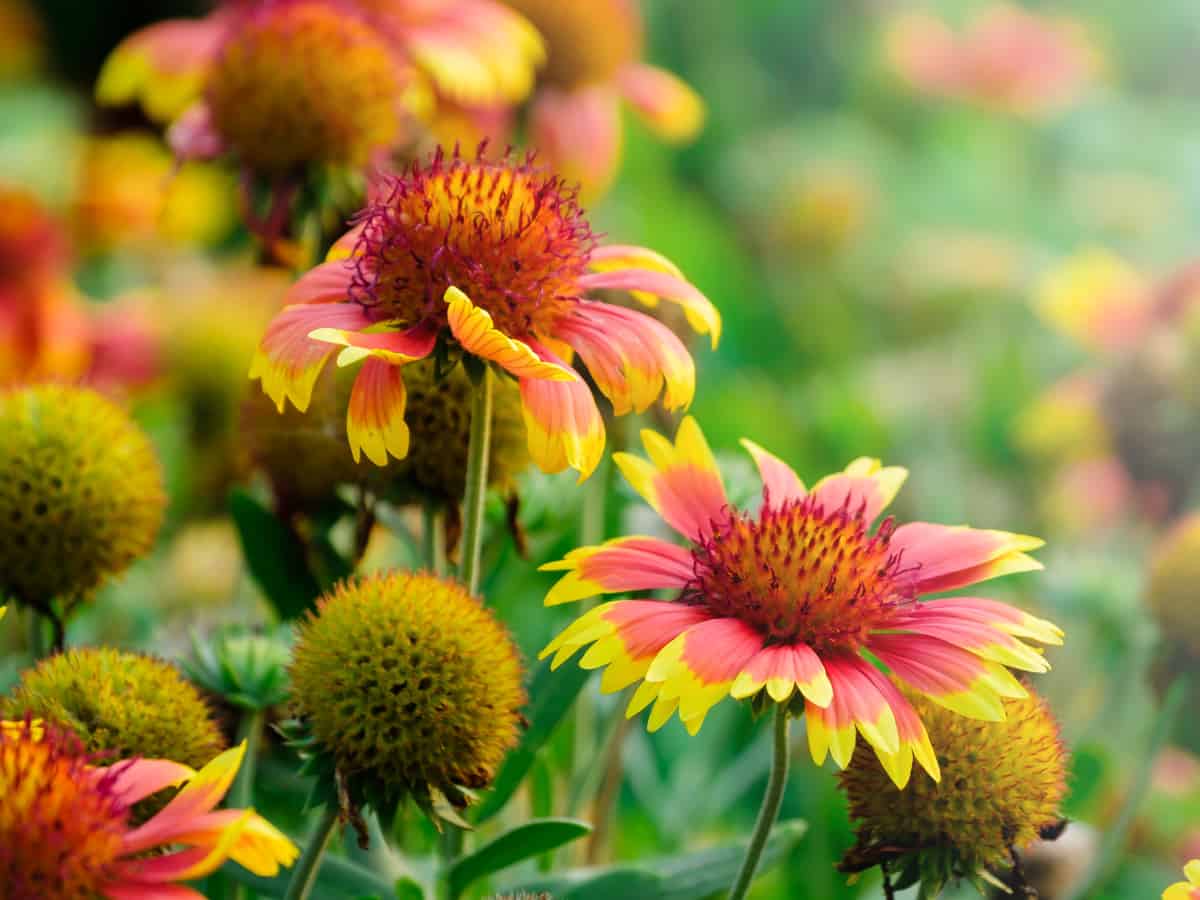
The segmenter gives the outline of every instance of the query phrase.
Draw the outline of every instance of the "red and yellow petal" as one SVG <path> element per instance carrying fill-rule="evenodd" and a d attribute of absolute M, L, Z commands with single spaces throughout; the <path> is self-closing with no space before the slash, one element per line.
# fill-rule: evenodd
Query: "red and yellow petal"
<path fill-rule="evenodd" d="M 288 399 L 302 412 L 308 407 L 316 380 L 334 349 L 330 343 L 312 340 L 309 336 L 313 331 L 328 328 L 350 331 L 360 331 L 373 323 L 356 303 L 314 303 L 287 306 L 271 321 L 251 363 L 249 378 L 261 380 L 263 390 L 282 412 Z"/>
<path fill-rule="evenodd" d="M 1012 668 L 1039 673 L 1050 671 L 1050 665 L 1039 648 L 1029 646 L 1010 632 L 1000 627 L 984 612 L 941 605 L 940 601 L 931 601 L 917 606 L 893 621 L 892 627 L 916 635 L 923 635 L 951 643 L 980 657 Z M 1046 629 L 1045 635 L 1053 639 L 1042 643 L 1061 643 L 1061 637 Z M 1052 624 L 1028 617 L 1041 624 L 1039 635 L 1047 627 L 1057 629 Z"/>
<path fill-rule="evenodd" d="M 337 366 L 344 367 L 370 357 L 398 366 L 425 358 L 433 352 L 436 344 L 437 332 L 435 326 L 424 324 L 402 331 L 385 329 L 393 323 L 383 322 L 371 326 L 371 331 L 352 331 L 327 327 L 314 330 L 307 335 L 310 339 L 344 347 L 337 357 Z"/>
<path fill-rule="evenodd" d="M 1052 646 L 1062 646 L 1064 634 L 1062 629 L 1050 621 L 1036 617 L 1008 604 L 985 598 L 954 597 L 925 601 L 910 612 L 919 616 L 948 615 L 964 620 L 982 623 L 1015 637 L 1028 639 Z"/>
<path fill-rule="evenodd" d="M 175 836 L 173 842 L 181 845 L 201 847 L 218 845 L 228 829 L 236 829 L 233 842 L 228 846 L 228 857 L 256 875 L 272 878 L 283 867 L 291 865 L 299 854 L 299 850 L 289 838 L 252 810 L 232 809 L 220 809 L 195 819 L 193 829 Z"/>
<path fill-rule="evenodd" d="M 350 260 L 361 255 L 360 242 L 365 229 L 365 224 L 361 222 L 348 230 L 332 244 L 326 255 L 326 263 Z"/>
<path fill-rule="evenodd" d="M 553 380 L 535 376 L 520 379 L 523 418 L 526 426 L 528 446 L 532 459 L 544 472 L 553 473 L 570 467 L 580 472 L 580 483 L 592 474 L 602 457 L 605 444 L 605 427 L 591 390 L 577 374 L 571 381 Z M 555 365 L 563 365 L 555 355 L 538 344 L 537 353 Z"/>
<path fill-rule="evenodd" d="M 737 676 L 763 646 L 762 635 L 744 622 L 731 618 L 709 618 L 685 631 L 660 650 L 645 674 L 645 681 L 659 684 L 657 699 L 661 703 L 678 699 L 678 714 L 688 731 L 694 734 L 700 729 L 708 710 L 728 694 Z M 652 720 L 650 731 L 662 724 Z"/>
<path fill-rule="evenodd" d="M 619 98 L 608 85 L 600 84 L 567 91 L 550 87 L 540 90 L 530 112 L 529 127 L 533 144 L 554 170 L 568 182 L 579 184 L 582 198 L 586 201 L 606 192 L 615 177 L 620 159 L 622 129 Z"/>
<path fill-rule="evenodd" d="M 798 643 L 789 645 L 779 644 L 763 648 L 751 659 L 737 676 L 729 692 L 736 700 L 752 696 L 765 687 L 772 700 L 781 703 L 789 699 L 795 690 L 799 690 L 806 700 L 822 708 L 827 707 L 832 699 L 832 687 L 819 656 L 807 644 Z"/>
<path fill-rule="evenodd" d="M 677 336 L 663 324 L 640 312 L 597 302 L 581 301 L 573 312 L 556 330 L 556 335 L 570 344 L 580 355 L 597 385 L 611 401 L 616 415 L 645 411 L 662 394 L 663 405 L 668 411 L 690 405 L 695 389 L 695 366 L 689 353 Z"/>
<path fill-rule="evenodd" d="M 890 548 L 903 554 L 901 558 L 906 566 L 918 565 L 916 589 L 923 594 L 951 590 L 1010 573 L 1038 570 L 1043 567 L 1039 562 L 1028 556 L 1026 552 L 1043 546 L 1044 542 L 1034 537 L 1000 531 L 976 529 L 964 526 L 948 526 L 914 521 L 898 527 L 890 539 Z"/>
<path fill-rule="evenodd" d="M 652 250 L 634 245 L 603 245 L 592 250 L 588 260 L 589 269 L 600 272 L 624 269 L 639 269 L 662 272 L 683 279 L 684 275 L 677 265 L 666 257 Z"/>
<path fill-rule="evenodd" d="M 410 433 L 404 419 L 406 404 L 406 392 L 401 368 L 382 359 L 373 357 L 366 360 L 354 381 L 347 411 L 347 434 L 353 459 L 358 462 L 363 454 L 375 464 L 382 467 L 387 464 L 389 456 L 402 460 L 409 453 Z"/>
<path fill-rule="evenodd" d="M 862 457 L 850 463 L 843 472 L 827 476 L 814 485 L 811 494 L 827 509 L 838 509 L 844 506 L 853 514 L 862 508 L 864 521 L 871 522 L 890 504 L 907 478 L 907 470 L 900 467 L 882 467 L 879 460 Z"/>
<path fill-rule="evenodd" d="M 660 300 L 677 303 L 683 309 L 690 326 L 698 333 L 710 335 L 713 349 L 718 345 L 721 331 L 721 318 L 715 307 L 696 287 L 679 276 L 656 269 L 631 268 L 593 272 L 580 277 L 578 285 L 585 290 L 605 289 L 628 291 L 638 300 L 651 308 Z"/>
<path fill-rule="evenodd" d="M 618 75 L 622 93 L 646 123 L 658 136 L 670 142 L 681 143 L 692 140 L 702 129 L 706 115 L 705 105 L 695 90 L 674 74 L 648 64 L 630 64 Z"/>
<path fill-rule="evenodd" d="M 659 514 L 670 525 L 690 540 L 699 540 L 711 531 L 713 522 L 723 520 L 727 515 L 728 502 L 721 476 L 712 453 L 698 425 L 689 415 L 680 424 L 674 444 L 659 434 L 648 429 L 642 431 L 643 443 L 650 457 L 649 461 L 627 453 L 614 453 L 613 458 L 628 482 Z"/>
<path fill-rule="evenodd" d="M 1200 859 L 1193 859 L 1185 865 L 1183 871 L 1187 882 L 1177 882 L 1169 886 L 1162 894 L 1162 900 L 1200 900 Z"/>
<path fill-rule="evenodd" d="M 541 379 L 563 382 L 579 381 L 578 375 L 566 366 L 543 359 L 528 343 L 511 338 L 496 328 L 489 312 L 475 305 L 459 288 L 449 287 L 444 296 L 449 326 L 455 338 L 465 351 L 486 360 L 496 363 L 516 377 L 523 379 Z"/>
<path fill-rule="evenodd" d="M 807 492 L 803 482 L 791 467 L 776 456 L 748 439 L 742 439 L 740 443 L 752 456 L 760 474 L 768 503 L 777 508 L 787 502 L 802 499 Z"/>
<path fill-rule="evenodd" d="M 940 766 L 926 730 L 917 711 L 891 680 L 873 666 L 864 664 L 861 668 L 862 674 L 873 684 L 890 708 L 896 721 L 899 749 L 894 753 L 887 753 L 878 747 L 874 748 L 881 764 L 897 786 L 903 791 L 910 779 L 913 758 L 921 765 L 935 782 L 941 780 Z"/>
<path fill-rule="evenodd" d="M 187 766 L 167 760 L 155 759 L 136 759 L 118 763 L 108 767 L 96 769 L 97 774 L 109 780 L 109 789 L 127 805 L 132 805 L 168 787 L 179 785 L 195 775 L 195 771 Z"/>
<path fill-rule="evenodd" d="M 611 540 L 602 545 L 579 548 L 572 551 L 562 560 L 541 565 L 540 571 L 562 571 L 566 572 L 546 596 L 543 604 L 550 606 L 574 601 L 605 593 L 674 588 L 682 588 L 693 575 L 693 558 L 688 550 L 653 537 L 631 536 Z"/>

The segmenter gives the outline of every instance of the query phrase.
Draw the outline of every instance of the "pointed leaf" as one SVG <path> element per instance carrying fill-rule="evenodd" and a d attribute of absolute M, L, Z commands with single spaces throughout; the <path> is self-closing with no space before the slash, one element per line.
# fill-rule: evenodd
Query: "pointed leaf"
<path fill-rule="evenodd" d="M 450 896 L 455 899 L 476 880 L 520 862 L 569 843 L 591 832 L 591 825 L 580 820 L 560 818 L 533 821 L 517 827 L 498 837 L 474 852 L 455 861 L 450 867 L 446 877 Z"/>
<path fill-rule="evenodd" d="M 247 491 L 236 487 L 230 494 L 230 512 L 238 533 L 243 553 L 250 573 L 281 619 L 295 619 L 311 607 L 322 590 L 307 565 L 306 549 L 298 536 Z"/>

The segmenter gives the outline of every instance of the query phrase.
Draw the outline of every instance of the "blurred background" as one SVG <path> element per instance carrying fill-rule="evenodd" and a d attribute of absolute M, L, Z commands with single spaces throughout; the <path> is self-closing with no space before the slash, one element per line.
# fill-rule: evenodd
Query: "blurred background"
<path fill-rule="evenodd" d="M 981 591 L 1055 620 L 1069 637 L 1038 684 L 1058 715 L 1073 758 L 1066 835 L 1032 852 L 1030 865 L 1043 897 L 1068 897 L 1083 871 L 1101 874 L 1091 898 L 1155 897 L 1200 846 L 1200 737 L 1191 696 L 1178 722 L 1159 720 L 1163 691 L 1200 656 L 1200 518 L 1200 306 L 1200 123 L 1194 89 L 1200 10 L 1192 0 L 1043 2 L 1015 8 L 971 0 L 924 4 L 860 0 L 647 0 L 648 59 L 685 77 L 707 101 L 708 122 L 699 140 L 684 150 L 662 146 L 631 116 L 616 188 L 591 209 L 594 224 L 618 242 L 650 245 L 673 259 L 722 311 L 726 331 L 717 353 L 695 342 L 700 385 L 693 410 L 720 454 L 735 493 L 755 490 L 736 440 L 750 435 L 812 480 L 866 454 L 912 470 L 897 515 L 1042 535 L 1045 572 L 1008 578 Z M 51 292 L 58 320 L 87 319 L 88 378 L 126 397 L 164 455 L 171 496 L 168 527 L 156 553 L 86 608 L 72 625 L 71 643 L 106 641 L 172 657 L 187 653 L 190 634 L 230 623 L 258 627 L 273 614 L 245 573 L 225 500 L 231 485 L 253 483 L 253 460 L 240 425 L 249 357 L 289 278 L 252 267 L 237 209 L 235 172 L 212 163 L 175 166 L 157 131 L 131 111 L 97 111 L 90 97 L 101 62 L 122 37 L 152 20 L 204 12 L 202 2 L 0 0 L 0 382 L 22 324 L 4 305 L 18 289 Z M 674 722 L 654 736 L 635 726 L 606 741 L 562 727 L 536 765 L 560 808 L 571 803 L 582 742 L 621 747 L 623 764 L 607 795 L 616 809 L 597 858 L 635 859 L 697 848 L 749 831 L 770 763 L 766 738 L 742 704 L 718 706 L 698 739 Z M 520 518 L 531 549 L 520 559 L 495 505 L 487 593 L 531 656 L 574 612 L 539 607 L 552 578 L 535 566 L 577 545 L 578 496 L 571 477 L 522 475 Z M 755 898 L 879 896 L 877 875 L 851 883 L 833 867 L 853 838 L 833 774 L 802 758 L 793 770 L 783 816 L 808 820 L 808 834 L 755 888 Z M 401 524 L 372 540 L 367 565 L 407 564 L 416 556 Z M 608 530 L 644 527 L 642 506 L 614 480 Z M 0 680 L 6 688 L 26 659 L 18 629 L 4 629 Z M 949 45 L 971 61 L 952 78 L 943 63 Z M 635 424 L 614 426 L 613 445 L 636 442 Z M 596 696 L 598 722 L 614 700 Z"/>

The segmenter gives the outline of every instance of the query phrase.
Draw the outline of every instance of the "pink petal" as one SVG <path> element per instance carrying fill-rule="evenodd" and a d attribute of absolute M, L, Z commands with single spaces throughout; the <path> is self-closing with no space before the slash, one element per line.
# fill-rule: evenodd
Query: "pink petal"
<path fill-rule="evenodd" d="M 604 194 L 616 174 L 620 158 L 621 128 L 618 99 L 609 86 L 593 86 L 571 91 L 548 88 L 539 91 L 530 114 L 530 131 L 531 143 L 541 157 L 569 183 L 580 183 L 584 199 Z"/>
<path fill-rule="evenodd" d="M 705 120 L 705 106 L 696 91 L 670 72 L 645 64 L 631 64 L 624 67 L 620 74 L 621 89 L 625 97 L 641 115 L 645 122 L 663 139 L 677 143 L 689 141 L 699 133 Z"/>
<path fill-rule="evenodd" d="M 1005 532 L 914 522 L 897 527 L 890 540 L 891 550 L 902 552 L 902 562 L 907 566 L 918 565 L 916 588 L 921 593 L 956 589 L 987 578 L 1013 571 L 1040 568 L 1039 564 L 1025 555 L 1024 551 L 1035 549 L 1044 543 L 1038 539 Z"/>
<path fill-rule="evenodd" d="M 567 571 L 545 598 L 545 605 L 555 605 L 605 593 L 671 588 L 681 588 L 693 577 L 693 558 L 688 550 L 653 537 L 629 537 L 612 540 L 601 546 L 580 548 L 570 552 L 564 560 L 543 565 L 541 571 Z"/>
<path fill-rule="evenodd" d="M 773 507 L 777 508 L 790 501 L 803 499 L 807 493 L 802 481 L 792 468 L 780 459 L 748 439 L 742 439 L 741 444 L 751 455 L 759 471 L 762 480 L 767 502 Z"/>

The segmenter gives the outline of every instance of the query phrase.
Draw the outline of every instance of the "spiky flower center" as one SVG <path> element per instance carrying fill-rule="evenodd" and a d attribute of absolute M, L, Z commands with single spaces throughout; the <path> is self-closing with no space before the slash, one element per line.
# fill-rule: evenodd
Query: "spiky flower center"
<path fill-rule="evenodd" d="M 527 17 L 542 35 L 547 45 L 547 63 L 540 77 L 546 83 L 566 90 L 612 80 L 620 68 L 640 55 L 642 39 L 640 18 L 631 0 L 581 0 L 574 2 L 559 0 L 508 0 L 508 4 Z"/>
<path fill-rule="evenodd" d="M 869 633 L 883 623 L 895 608 L 915 599 L 913 572 L 888 545 L 894 526 L 889 517 L 871 534 L 862 508 L 827 508 L 811 495 L 776 506 L 766 501 L 757 519 L 737 512 L 694 549 L 695 578 L 684 590 L 684 600 L 705 605 L 716 616 L 737 618 L 760 630 L 767 639 L 782 642 L 804 641 L 818 651 L 861 647 Z"/>
<path fill-rule="evenodd" d="M 408 325 L 423 320 L 445 321 L 444 293 L 449 286 L 457 287 L 491 315 L 497 328 L 518 339 L 537 333 L 553 333 L 554 324 L 579 297 L 578 278 L 583 274 L 595 240 L 573 193 L 556 177 L 537 170 L 528 158 L 521 165 L 477 159 L 445 158 L 439 150 L 427 167 L 418 165 L 382 186 L 384 199 L 362 213 L 363 232 L 357 250 L 357 270 L 350 296 L 380 318 L 399 319 Z"/>
<path fill-rule="evenodd" d="M 336 4 L 314 0 L 277 0 L 261 4 L 230 30 L 208 81 L 208 101 L 217 130 L 248 165 L 272 171 L 288 170 L 308 162 L 362 164 L 373 150 L 391 144 L 399 130 L 404 74 L 383 39 L 369 25 Z"/>
<path fill-rule="evenodd" d="M 128 811 L 113 791 L 112 779 L 91 769 L 79 743 L 67 734 L 49 729 L 43 737 L 34 735 L 28 725 L 0 731 L 0 826 L 0 884 L 6 897 L 52 897 L 61 900 L 92 900 L 113 876 L 114 865 L 119 858 Z"/>

